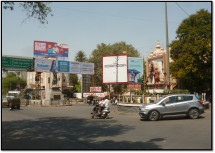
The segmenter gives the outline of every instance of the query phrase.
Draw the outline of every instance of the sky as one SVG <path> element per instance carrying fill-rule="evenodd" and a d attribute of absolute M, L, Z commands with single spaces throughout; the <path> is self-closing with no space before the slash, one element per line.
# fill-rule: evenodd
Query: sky
<path fill-rule="evenodd" d="M 38 20 L 32 19 L 24 21 L 26 17 L 26 13 L 19 5 L 15 5 L 15 9 L 13 11 L 2 9 L 2 54 L 7 55 L 33 57 L 33 44 L 35 40 L 61 43 L 65 43 L 69 45 L 69 60 L 73 62 L 78 51 L 84 51 L 88 59 L 95 48 L 96 49 L 98 44 L 104 43 L 107 44 L 112 44 L 123 41 L 134 46 L 144 58 L 150 55 L 151 49 L 155 50 L 157 41 L 166 48 L 166 38 L 165 15 L 165 2 L 53 2 L 49 5 L 52 9 L 53 16 L 47 16 L 48 24 L 40 24 Z M 168 24 L 168 30 L 169 44 L 176 39 L 176 31 L 182 21 L 201 9 L 207 10 L 211 13 L 211 2 L 167 2 Z"/>

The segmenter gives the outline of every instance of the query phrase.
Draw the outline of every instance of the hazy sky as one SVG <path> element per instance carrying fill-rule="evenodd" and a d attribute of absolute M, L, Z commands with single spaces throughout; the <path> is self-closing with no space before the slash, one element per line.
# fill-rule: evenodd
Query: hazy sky
<path fill-rule="evenodd" d="M 24 24 L 22 21 L 26 18 L 25 13 L 18 4 L 16 6 L 14 11 L 6 10 L 2 9 L 2 54 L 11 55 L 33 57 L 33 44 L 34 40 L 42 41 L 46 41 L 69 44 L 69 60 L 74 61 L 75 54 L 81 49 L 89 57 L 93 50 L 97 48 L 97 45 L 102 43 L 111 44 L 122 41 L 132 45 L 145 57 L 149 55 L 152 47 L 154 51 L 158 40 L 165 50 L 166 48 L 165 15 L 165 2 L 54 2 L 50 4 L 51 5 L 54 16 L 48 16 L 48 24 L 42 25 L 35 19 L 27 20 Z M 194 14 L 201 9 L 205 9 L 211 12 L 211 2 L 167 2 L 168 12 L 168 20 L 169 42 L 170 44 L 176 38 L 176 31 L 178 27 L 184 19 L 188 18 L 188 15 Z"/>

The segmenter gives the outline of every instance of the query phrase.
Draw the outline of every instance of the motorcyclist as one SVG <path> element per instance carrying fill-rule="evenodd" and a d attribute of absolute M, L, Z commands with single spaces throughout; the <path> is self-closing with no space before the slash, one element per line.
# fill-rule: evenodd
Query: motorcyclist
<path fill-rule="evenodd" d="M 110 102 L 107 97 L 105 97 L 104 104 L 105 108 L 109 108 L 109 102 Z"/>
<path fill-rule="evenodd" d="M 99 103 L 99 114 L 101 114 L 102 110 L 106 107 L 104 106 L 105 102 L 104 99 L 105 98 L 101 97 L 101 101 Z"/>

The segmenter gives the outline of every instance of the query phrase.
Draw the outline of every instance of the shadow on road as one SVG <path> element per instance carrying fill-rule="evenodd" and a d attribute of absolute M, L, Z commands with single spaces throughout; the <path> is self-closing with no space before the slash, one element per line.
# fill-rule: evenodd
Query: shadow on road
<path fill-rule="evenodd" d="M 111 124 L 106 121 L 91 120 L 75 118 L 63 118 L 59 117 L 55 118 L 41 118 L 37 120 L 8 121 L 2 122 L 2 150 L 6 150 L 10 149 L 15 150 L 44 150 L 61 149 L 59 150 L 68 149 L 74 150 L 76 149 L 80 150 L 91 149 L 139 149 L 162 149 L 154 143 L 157 141 L 164 141 L 164 139 L 162 138 L 151 139 L 151 140 L 144 142 L 135 142 L 129 141 L 129 138 L 125 138 L 125 140 L 121 141 L 114 141 L 114 136 L 120 135 L 125 133 L 130 130 L 134 130 L 131 126 L 127 126 L 115 123 Z"/>

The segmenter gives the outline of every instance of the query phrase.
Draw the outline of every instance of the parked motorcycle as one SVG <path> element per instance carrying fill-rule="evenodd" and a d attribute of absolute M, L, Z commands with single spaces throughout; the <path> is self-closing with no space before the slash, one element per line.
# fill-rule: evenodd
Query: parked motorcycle
<path fill-rule="evenodd" d="M 105 107 L 101 112 L 102 113 L 98 113 L 100 112 L 95 109 L 92 110 L 90 117 L 92 119 L 95 117 L 104 118 L 102 119 L 107 119 L 109 115 L 110 111 L 110 109 Z"/>

